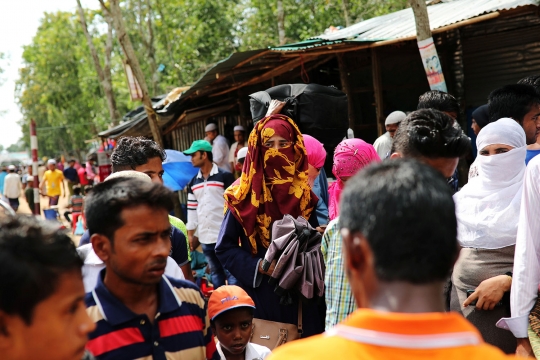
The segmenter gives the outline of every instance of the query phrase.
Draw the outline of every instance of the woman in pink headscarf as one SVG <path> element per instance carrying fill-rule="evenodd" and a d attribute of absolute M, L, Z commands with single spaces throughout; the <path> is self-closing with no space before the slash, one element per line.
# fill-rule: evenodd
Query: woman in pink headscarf
<path fill-rule="evenodd" d="M 329 213 L 330 221 L 339 216 L 339 203 L 342 190 L 343 191 L 346 181 L 360 170 L 372 162 L 380 162 L 380 159 L 373 146 L 360 139 L 347 139 L 338 144 L 334 153 L 332 173 L 336 176 L 336 181 L 329 186 Z"/>

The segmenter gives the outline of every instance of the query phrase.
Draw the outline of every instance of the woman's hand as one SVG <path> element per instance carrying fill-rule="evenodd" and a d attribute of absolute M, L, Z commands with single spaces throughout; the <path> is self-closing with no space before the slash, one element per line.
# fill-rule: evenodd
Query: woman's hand
<path fill-rule="evenodd" d="M 463 304 L 463 308 L 469 306 L 472 301 L 477 300 L 476 309 L 481 310 L 492 310 L 501 300 L 505 292 L 510 290 L 512 278 L 506 275 L 500 275 L 488 279 L 481 282 L 474 292 L 467 298 Z"/>
<path fill-rule="evenodd" d="M 286 103 L 281 101 L 274 99 L 270 102 L 266 115 L 267 116 L 273 115 L 275 114 L 279 114 L 285 104 Z"/>
<path fill-rule="evenodd" d="M 278 260 L 273 260 L 268 270 L 266 271 L 264 271 L 262 267 L 263 261 L 261 261 L 259 262 L 258 271 L 259 272 L 263 274 L 271 276 L 275 268 L 277 261 Z"/>

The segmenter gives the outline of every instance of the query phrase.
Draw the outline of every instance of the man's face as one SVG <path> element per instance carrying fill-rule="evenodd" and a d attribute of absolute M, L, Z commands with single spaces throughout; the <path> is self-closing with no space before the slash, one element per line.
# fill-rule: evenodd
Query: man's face
<path fill-rule="evenodd" d="M 71 161 L 68 163 L 69 167 L 74 167 L 75 163 L 74 161 Z"/>
<path fill-rule="evenodd" d="M 139 206 L 122 210 L 121 217 L 124 223 L 122 227 L 116 230 L 113 242 L 99 238 L 100 244 L 94 244 L 95 239 L 92 239 L 96 253 L 106 264 L 108 271 L 112 271 L 116 277 L 133 284 L 150 285 L 159 283 L 164 272 L 171 246 L 170 236 L 171 228 L 166 210 L 151 208 L 145 205 Z"/>
<path fill-rule="evenodd" d="M 202 167 L 205 163 L 206 158 L 206 154 L 203 155 L 203 152 L 199 151 L 198 151 L 191 155 L 191 161 L 193 166 L 198 168 Z"/>
<path fill-rule="evenodd" d="M 35 307 L 32 322 L 29 326 L 19 316 L 7 316 L 6 321 L 7 330 L 10 337 L 10 348 L 0 357 L 11 359 L 75 360 L 80 360 L 83 356 L 89 333 L 95 329 L 95 324 L 87 315 L 84 300 L 85 294 L 80 270 L 74 270 L 60 276 L 56 291 L 50 296 Z"/>
<path fill-rule="evenodd" d="M 218 133 L 216 130 L 212 130 L 214 131 L 207 131 L 205 134 L 206 136 L 209 140 L 211 142 L 217 137 Z"/>
<path fill-rule="evenodd" d="M 154 183 L 163 184 L 163 176 L 164 172 L 161 159 L 162 158 L 156 157 L 149 159 L 147 163 L 139 166 L 135 167 L 135 171 L 144 173 L 149 176 Z"/>
<path fill-rule="evenodd" d="M 234 137 L 235 141 L 241 144 L 243 144 L 245 139 L 245 136 L 243 131 L 234 131 Z"/>
<path fill-rule="evenodd" d="M 56 169 L 56 165 L 54 164 L 48 164 L 48 169 L 52 171 L 54 171 Z"/>
<path fill-rule="evenodd" d="M 536 143 L 536 139 L 540 133 L 540 104 L 533 104 L 530 110 L 524 117 L 522 125 L 526 135 L 526 141 L 528 145 Z"/>
<path fill-rule="evenodd" d="M 399 123 L 395 124 L 390 124 L 385 126 L 386 130 L 392 138 L 394 137 L 395 133 L 397 130 L 399 126 Z"/>

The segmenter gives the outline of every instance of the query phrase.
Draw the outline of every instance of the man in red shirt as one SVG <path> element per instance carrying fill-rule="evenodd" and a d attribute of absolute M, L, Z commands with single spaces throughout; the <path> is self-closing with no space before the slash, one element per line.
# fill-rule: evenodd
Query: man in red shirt
<path fill-rule="evenodd" d="M 323 334 L 290 343 L 276 349 L 268 359 L 274 360 L 297 359 L 435 359 L 503 359 L 507 356 L 500 350 L 484 342 L 478 330 L 457 313 L 445 313 L 443 287 L 458 255 L 457 224 L 452 193 L 443 176 L 431 167 L 411 159 L 394 159 L 366 168 L 349 181 L 342 197 L 340 224 L 343 241 L 344 266 L 359 309 L 351 314 L 349 318 Z"/>

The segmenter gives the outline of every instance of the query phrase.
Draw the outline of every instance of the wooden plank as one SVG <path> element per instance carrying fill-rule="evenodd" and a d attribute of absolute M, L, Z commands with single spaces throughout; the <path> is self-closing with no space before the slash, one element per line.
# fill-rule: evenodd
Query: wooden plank
<path fill-rule="evenodd" d="M 214 97 L 228 93 L 243 87 L 247 86 L 268 80 L 274 77 L 278 76 L 299 66 L 304 62 L 306 58 L 300 57 L 289 61 L 261 75 L 255 77 L 247 81 L 240 83 L 234 84 L 229 87 L 225 90 L 215 93 L 209 95 L 209 97 Z M 307 57 L 311 59 L 311 56 Z"/>
<path fill-rule="evenodd" d="M 372 72 L 374 93 L 376 109 L 376 117 L 378 136 L 380 136 L 384 133 L 385 129 L 384 122 L 384 113 L 383 94 L 381 72 L 380 65 L 380 61 L 378 55 L 378 51 L 375 47 L 371 49 L 372 61 Z"/>
<path fill-rule="evenodd" d="M 353 92 L 351 91 L 350 84 L 348 77 L 349 76 L 348 71 L 344 59 L 344 54 L 338 54 L 337 56 L 340 75 L 341 84 L 342 86 L 342 90 L 347 96 L 348 110 L 349 128 L 354 131 L 355 129 L 354 103 L 352 99 Z"/>

